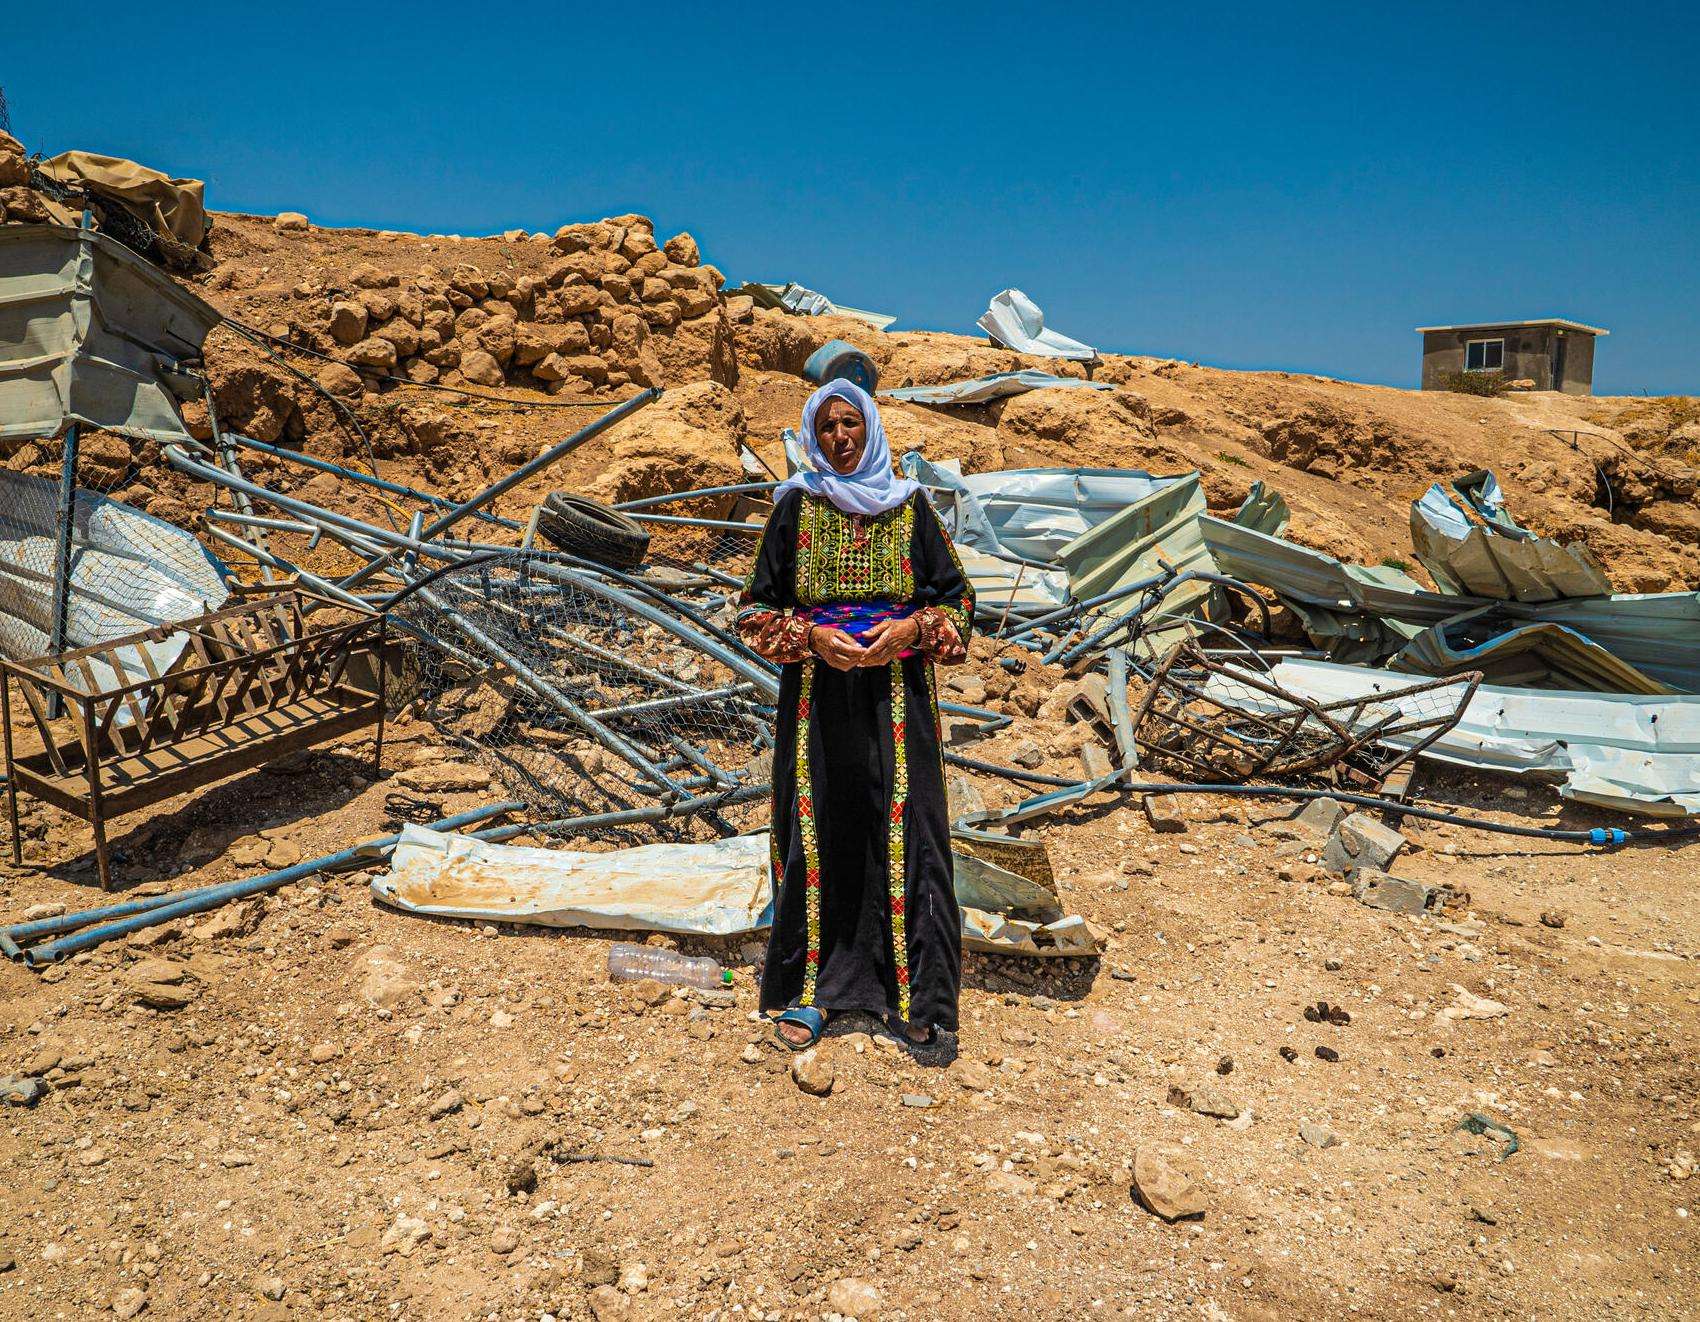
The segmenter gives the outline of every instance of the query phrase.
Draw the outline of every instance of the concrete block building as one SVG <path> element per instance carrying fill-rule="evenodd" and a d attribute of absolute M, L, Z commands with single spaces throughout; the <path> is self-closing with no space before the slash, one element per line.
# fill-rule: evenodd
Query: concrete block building
<path fill-rule="evenodd" d="M 1421 389 L 1447 389 L 1452 377 L 1457 373 L 1500 372 L 1509 380 L 1533 380 L 1535 389 L 1582 395 L 1591 394 L 1595 338 L 1609 334 L 1607 330 L 1564 319 L 1553 318 L 1537 320 L 1422 327 L 1416 329 L 1423 337 Z"/>

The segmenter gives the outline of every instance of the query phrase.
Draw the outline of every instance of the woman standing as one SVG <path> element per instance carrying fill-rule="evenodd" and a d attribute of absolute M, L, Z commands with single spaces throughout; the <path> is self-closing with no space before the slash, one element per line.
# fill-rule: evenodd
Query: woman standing
<path fill-rule="evenodd" d="M 956 1027 L 960 973 L 960 916 L 955 897 L 933 665 L 965 660 L 973 609 L 973 594 L 948 538 L 917 483 L 896 477 L 877 407 L 864 390 L 836 379 L 813 393 L 803 411 L 801 434 L 812 467 L 781 484 L 742 600 L 737 629 L 750 647 L 782 666 L 773 775 L 772 856 L 777 905 L 760 992 L 763 1010 L 782 1010 L 776 1032 L 795 1050 L 817 1041 L 831 1012 L 856 1009 L 874 1013 L 910 1042 L 921 1045 Z"/>

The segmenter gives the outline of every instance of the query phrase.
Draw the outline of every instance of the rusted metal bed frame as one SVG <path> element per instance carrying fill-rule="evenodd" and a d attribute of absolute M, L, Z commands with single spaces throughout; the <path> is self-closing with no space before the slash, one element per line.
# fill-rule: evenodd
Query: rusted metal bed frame
<path fill-rule="evenodd" d="M 21 790 L 91 823 L 101 885 L 111 889 L 105 821 L 375 723 L 374 768 L 381 767 L 384 724 L 386 618 L 300 588 L 289 588 L 204 615 L 69 652 L 16 662 L 0 659 L 0 722 L 3 726 L 13 862 L 23 863 L 16 797 Z M 18 754 L 14 746 L 11 689 L 16 682 L 42 748 Z M 162 673 L 144 646 L 180 636 L 186 641 L 180 656 Z M 96 662 L 117 678 L 102 685 Z M 361 658 L 372 679 L 370 688 L 360 681 Z M 68 715 L 52 718 L 56 699 Z"/>

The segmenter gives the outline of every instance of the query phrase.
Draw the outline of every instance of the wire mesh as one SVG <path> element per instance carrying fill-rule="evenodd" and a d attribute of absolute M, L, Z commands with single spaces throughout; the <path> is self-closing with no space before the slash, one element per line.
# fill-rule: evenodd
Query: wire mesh
<path fill-rule="evenodd" d="M 394 603 L 389 616 L 396 630 L 412 639 L 405 702 L 415 714 L 493 773 L 540 823 L 612 813 L 656 803 L 665 796 L 638 758 L 691 796 L 766 783 L 773 712 L 763 689 L 703 646 L 700 628 L 658 596 L 645 599 L 667 624 L 634 613 L 615 585 L 555 554 L 519 551 L 476 559 L 438 574 Z M 756 804 L 644 825 L 643 838 L 701 839 L 754 823 L 763 810 Z M 575 825 L 565 833 L 627 840 L 625 828 Z"/>

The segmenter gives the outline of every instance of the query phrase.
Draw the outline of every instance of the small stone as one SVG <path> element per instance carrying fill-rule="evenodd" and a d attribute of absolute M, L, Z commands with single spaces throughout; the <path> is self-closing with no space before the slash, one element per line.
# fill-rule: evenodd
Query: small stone
<path fill-rule="evenodd" d="M 111 1307 L 114 1314 L 121 1319 L 134 1318 L 147 1308 L 148 1300 L 145 1291 L 138 1287 L 130 1287 L 121 1291 L 114 1297 Z"/>
<path fill-rule="evenodd" d="M 94 1167 L 104 1164 L 108 1159 L 108 1155 L 105 1150 L 97 1147 L 92 1147 L 83 1150 L 79 1153 L 77 1159 L 79 1163 L 87 1167 Z"/>
<path fill-rule="evenodd" d="M 1293 820 L 1295 826 L 1315 839 L 1327 840 L 1346 813 L 1345 808 L 1333 798 L 1322 797 L 1311 801 Z"/>
<path fill-rule="evenodd" d="M 67 907 L 64 903 L 52 902 L 40 902 L 29 906 L 22 915 L 22 921 L 31 922 L 61 916 L 67 911 Z"/>
<path fill-rule="evenodd" d="M 1340 1142 L 1339 1137 L 1330 1129 L 1322 1124 L 1307 1120 L 1302 1122 L 1299 1127 L 1299 1134 L 1302 1140 L 1311 1146 L 1321 1149 L 1337 1146 Z"/>
<path fill-rule="evenodd" d="M 1149 1211 L 1168 1222 L 1203 1215 L 1207 1207 L 1204 1191 L 1194 1179 L 1174 1161 L 1151 1147 L 1142 1147 L 1136 1150 L 1134 1157 L 1132 1192 L 1137 1201 Z"/>
<path fill-rule="evenodd" d="M 1279 1048 L 1279 1053 L 1283 1059 L 1290 1063 L 1296 1061 L 1298 1054 L 1297 1050 L 1288 1045 L 1284 1045 Z"/>
<path fill-rule="evenodd" d="M 1195 1113 L 1224 1120 L 1234 1120 L 1240 1113 L 1240 1109 L 1236 1103 L 1211 1089 L 1202 1089 L 1192 1097 L 1191 1108 Z"/>
<path fill-rule="evenodd" d="M 1562 929 L 1566 922 L 1566 915 L 1559 911 L 1543 911 L 1540 915 L 1540 923 L 1544 926 L 1554 929 Z"/>
<path fill-rule="evenodd" d="M 172 986 L 181 984 L 187 976 L 183 966 L 163 959 L 151 958 L 137 961 L 126 972 L 126 976 L 139 983 L 147 983 Z"/>
<path fill-rule="evenodd" d="M 1417 915 L 1439 907 L 1444 888 L 1392 875 L 1375 868 L 1359 867 L 1351 876 L 1356 898 L 1368 907 L 1405 915 Z"/>
<path fill-rule="evenodd" d="M 1216 1071 L 1219 1075 L 1226 1076 L 1232 1073 L 1234 1066 L 1234 1062 L 1232 1056 L 1224 1056 L 1217 1062 Z"/>
<path fill-rule="evenodd" d="M 274 229 L 281 233 L 298 233 L 307 231 L 311 226 L 308 217 L 302 213 L 290 211 L 277 213 L 274 219 Z"/>
<path fill-rule="evenodd" d="M 274 1275 L 262 1278 L 254 1283 L 256 1291 L 262 1298 L 275 1302 L 282 1300 L 286 1291 L 285 1282 L 279 1277 Z"/>
<path fill-rule="evenodd" d="M 1324 966 L 1327 971 L 1334 972 L 1342 971 L 1343 963 L 1340 959 L 1334 957 L 1330 957 L 1324 960 Z"/>
<path fill-rule="evenodd" d="M 827 1308 L 843 1317 L 858 1318 L 872 1315 L 879 1311 L 881 1304 L 881 1297 L 877 1288 L 869 1282 L 853 1277 L 845 1277 L 835 1281 L 829 1289 L 827 1297 Z"/>
<path fill-rule="evenodd" d="M 8 1076 L 0 1079 L 0 1101 L 9 1106 L 32 1107 L 48 1094 L 50 1088 L 43 1078 L 31 1076 Z"/>
<path fill-rule="evenodd" d="M 654 978 L 643 978 L 632 984 L 633 993 L 640 1002 L 649 1006 L 658 1006 L 671 998 L 671 989 Z"/>
<path fill-rule="evenodd" d="M 833 1089 L 835 1078 L 835 1071 L 831 1058 L 816 1047 L 805 1051 L 795 1056 L 791 1065 L 791 1074 L 794 1081 L 801 1090 L 815 1096 L 828 1096 Z"/>
<path fill-rule="evenodd" d="M 1012 753 L 1010 759 L 1016 766 L 1031 770 L 1041 766 L 1045 760 L 1045 753 L 1035 741 L 1028 739 L 1020 742 Z"/>
<path fill-rule="evenodd" d="M 936 1104 L 931 1096 L 924 1094 L 906 1093 L 901 1096 L 902 1106 L 923 1109 L 930 1108 Z"/>
<path fill-rule="evenodd" d="M 629 1322 L 633 1315 L 632 1301 L 620 1292 L 612 1283 L 605 1283 L 592 1290 L 588 1300 L 594 1322 Z"/>
<path fill-rule="evenodd" d="M 340 1047 L 334 1042 L 321 1042 L 314 1045 L 310 1050 L 309 1057 L 312 1063 L 319 1064 L 329 1063 L 340 1055 Z"/>
<path fill-rule="evenodd" d="M 458 1090 L 450 1088 L 440 1095 L 427 1107 L 426 1114 L 428 1119 L 436 1120 L 461 1110 L 465 1102 Z"/>
<path fill-rule="evenodd" d="M 634 1260 L 622 1264 L 618 1285 L 619 1290 L 629 1295 L 641 1293 L 649 1287 L 649 1278 L 646 1263 Z"/>
<path fill-rule="evenodd" d="M 490 1244 L 491 1251 L 500 1256 L 505 1256 L 514 1252 L 519 1246 L 519 1235 L 511 1226 L 503 1225 L 498 1227 L 491 1233 Z"/>
<path fill-rule="evenodd" d="M 1325 1045 L 1317 1045 L 1314 1053 L 1317 1058 L 1330 1063 L 1337 1063 L 1340 1058 L 1339 1053 L 1334 1049 Z"/>
<path fill-rule="evenodd" d="M 1330 871 L 1339 874 L 1349 874 L 1358 868 L 1385 869 L 1406 843 L 1404 836 L 1365 812 L 1355 812 L 1341 818 L 1328 839 L 1322 854 L 1322 865 Z"/>
<path fill-rule="evenodd" d="M 1156 833 L 1184 833 L 1187 829 L 1182 802 L 1179 796 L 1168 794 L 1144 795 L 1140 805 L 1149 824 Z"/>
<path fill-rule="evenodd" d="M 740 1060 L 747 1064 L 756 1065 L 762 1063 L 764 1057 L 760 1048 L 753 1042 L 745 1045 L 740 1055 Z"/>
<path fill-rule="evenodd" d="M 993 1087 L 994 1079 L 991 1071 L 984 1063 L 965 1056 L 958 1056 L 949 1066 L 947 1072 L 963 1088 L 980 1092 L 988 1091 Z"/>

